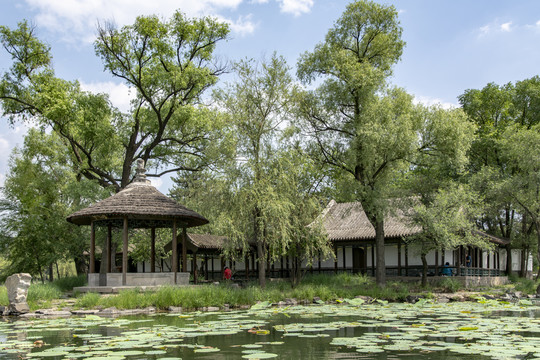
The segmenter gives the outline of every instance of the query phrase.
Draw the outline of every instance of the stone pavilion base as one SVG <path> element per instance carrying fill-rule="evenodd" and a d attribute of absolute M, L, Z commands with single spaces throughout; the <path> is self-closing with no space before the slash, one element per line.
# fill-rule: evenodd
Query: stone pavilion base
<path fill-rule="evenodd" d="M 178 286 L 185 285 L 189 285 L 190 273 L 186 272 L 161 272 L 157 273 L 126 273 L 126 285 L 122 284 L 122 273 L 110 273 L 104 274 L 94 273 L 88 274 L 88 286 L 74 288 L 74 291 L 85 292 L 93 292 L 106 293 L 117 292 L 123 289 L 138 288 L 145 290 L 156 289 L 164 285 Z"/>

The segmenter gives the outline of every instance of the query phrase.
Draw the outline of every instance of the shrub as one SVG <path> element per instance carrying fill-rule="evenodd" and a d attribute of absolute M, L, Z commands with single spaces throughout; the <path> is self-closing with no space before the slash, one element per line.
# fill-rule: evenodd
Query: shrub
<path fill-rule="evenodd" d="M 75 307 L 82 308 L 92 308 L 96 307 L 99 303 L 101 296 L 97 293 L 85 293 L 85 294 L 78 297 L 75 303 Z"/>
<path fill-rule="evenodd" d="M 443 289 L 441 291 L 453 293 L 458 291 L 462 289 L 463 287 L 462 283 L 456 279 L 454 279 L 449 277 L 438 281 L 437 286 Z"/>
<path fill-rule="evenodd" d="M 87 279 L 86 275 L 81 275 L 79 276 L 74 276 L 66 277 L 55 280 L 52 284 L 59 288 L 62 292 L 74 290 L 73 289 L 74 287 L 78 287 L 85 286 L 87 283 Z"/>
<path fill-rule="evenodd" d="M 516 291 L 520 291 L 526 294 L 536 294 L 536 289 L 537 291 L 538 284 L 535 280 L 526 278 L 516 277 L 509 277 L 509 278 L 513 283 Z"/>

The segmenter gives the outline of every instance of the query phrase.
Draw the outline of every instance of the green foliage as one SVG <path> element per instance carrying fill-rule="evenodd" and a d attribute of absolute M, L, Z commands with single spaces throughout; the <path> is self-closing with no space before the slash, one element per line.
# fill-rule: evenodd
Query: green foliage
<path fill-rule="evenodd" d="M 236 63 L 234 69 L 238 80 L 215 92 L 214 96 L 230 126 L 235 138 L 235 144 L 227 143 L 224 153 L 231 154 L 227 161 L 223 161 L 218 168 L 176 179 L 177 186 L 172 193 L 180 202 L 213 218 L 212 224 L 199 230 L 227 236 L 227 247 L 223 250 L 229 259 L 243 259 L 250 248 L 249 243 L 256 246 L 260 273 L 259 279 L 261 284 L 265 282 L 266 258 L 273 260 L 287 253 L 295 258 L 293 269 L 300 269 L 299 264 L 303 261 L 310 263 L 315 255 L 329 256 L 331 252 L 327 239 L 322 233 L 319 224 L 307 227 L 322 210 L 313 190 L 318 174 L 317 168 L 299 146 L 294 129 L 290 128 L 288 118 L 297 91 L 284 58 L 273 54 L 270 59 L 260 62 L 246 60 Z M 294 273 L 297 279 L 301 277 L 299 271 Z"/>
<path fill-rule="evenodd" d="M 443 292 L 455 293 L 463 288 L 463 286 L 461 282 L 457 280 L 450 277 L 439 280 L 437 283 L 437 287 L 441 288 Z"/>
<path fill-rule="evenodd" d="M 100 301 L 101 297 L 101 294 L 89 292 L 77 297 L 74 306 L 77 308 L 91 309 L 96 307 Z"/>
<path fill-rule="evenodd" d="M 538 152 L 539 142 L 538 135 L 540 119 L 539 112 L 540 97 L 538 95 L 540 88 L 540 78 L 536 76 L 531 78 L 500 86 L 493 83 L 488 84 L 482 89 L 468 89 L 459 98 L 463 108 L 472 121 L 478 126 L 477 134 L 478 136 L 471 149 L 470 155 L 471 185 L 484 196 L 486 204 L 485 214 L 479 221 L 489 233 L 511 239 L 513 247 L 523 249 L 527 254 L 539 248 L 540 234 L 538 223 L 538 213 L 533 209 L 538 209 L 538 196 L 534 189 L 538 187 L 537 173 L 538 166 L 537 156 L 531 156 Z M 536 262 L 540 259 L 539 253 Z"/>
<path fill-rule="evenodd" d="M 7 292 L 7 288 L 4 286 L 0 286 L 0 305 L 5 306 L 9 305 L 9 301 Z"/>
<path fill-rule="evenodd" d="M 83 275 L 67 277 L 62 278 L 54 280 L 52 284 L 57 287 L 60 291 L 64 292 L 73 290 L 74 289 L 72 288 L 85 286 L 87 283 L 87 276 L 83 274 Z"/>
<path fill-rule="evenodd" d="M 524 293 L 525 294 L 536 294 L 537 289 L 540 285 L 540 281 L 521 277 L 522 278 L 514 277 L 509 277 L 514 286 L 516 291 L 520 291 Z"/>
<path fill-rule="evenodd" d="M 10 167 L 2 193 L 4 199 L 0 201 L 0 211 L 4 211 L 3 216 L 0 220 L 0 245 L 4 249 L 4 256 L 9 263 L 2 271 L 3 278 L 18 272 L 27 272 L 42 279 L 44 270 L 51 265 L 73 260 L 80 265 L 83 253 L 87 245 L 86 241 L 88 229 L 80 228 L 67 222 L 65 218 L 72 212 L 105 194 L 105 191 L 100 191 L 94 183 L 78 178 L 69 165 L 69 155 L 65 149 L 62 141 L 55 133 L 49 134 L 31 128 L 25 138 L 23 149 L 15 149 L 10 160 Z"/>
<path fill-rule="evenodd" d="M 95 44 L 95 52 L 102 60 L 107 71 L 127 83 L 136 95 L 127 114 L 113 107 L 106 94 L 97 95 L 82 91 L 78 82 L 56 78 L 52 65 L 50 49 L 36 38 L 34 28 L 23 22 L 14 31 L 4 26 L 0 27 L 0 42 L 12 57 L 12 68 L 5 72 L 0 83 L 0 100 L 4 114 L 13 122 L 23 118 L 43 128 L 48 127 L 63 140 L 76 174 L 98 182 L 103 188 L 111 186 L 118 191 L 130 183 L 132 165 L 137 158 L 141 158 L 157 171 L 164 173 L 181 170 L 197 170 L 209 164 L 210 160 L 207 155 L 216 153 L 212 150 L 222 137 L 219 124 L 209 110 L 198 106 L 200 98 L 206 89 L 215 84 L 223 68 L 214 66 L 212 54 L 217 44 L 228 36 L 228 26 L 211 18 L 189 19 L 177 10 L 170 20 L 161 20 L 156 16 L 138 17 L 134 24 L 117 29 L 111 24 L 98 27 L 98 37 Z M 171 168 L 169 164 L 178 164 Z"/>

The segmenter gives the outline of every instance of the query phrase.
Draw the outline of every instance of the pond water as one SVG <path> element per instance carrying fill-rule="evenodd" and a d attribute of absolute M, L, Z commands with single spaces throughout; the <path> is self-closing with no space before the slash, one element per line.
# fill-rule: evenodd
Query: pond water
<path fill-rule="evenodd" d="M 205 313 L 161 314 L 112 318 L 93 316 L 52 319 L 21 320 L 0 323 L 0 358 L 7 359 L 35 358 L 52 359 L 244 359 L 449 359 L 527 359 L 540 358 L 540 305 L 525 301 L 517 305 L 482 299 L 479 303 L 458 303 L 434 304 L 424 301 L 414 304 L 390 304 L 383 302 L 363 305 L 359 299 L 352 299 L 348 304 L 300 306 L 277 308 L 262 303 L 247 311 L 238 311 Z"/>

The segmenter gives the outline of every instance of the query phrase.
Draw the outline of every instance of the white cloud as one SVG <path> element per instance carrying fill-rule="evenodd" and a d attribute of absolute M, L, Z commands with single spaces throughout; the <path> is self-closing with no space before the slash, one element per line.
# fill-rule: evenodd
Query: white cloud
<path fill-rule="evenodd" d="M 112 20 L 119 26 L 131 24 L 137 16 L 155 14 L 168 19 L 178 8 L 189 17 L 208 15 L 217 16 L 221 10 L 235 10 L 244 0 L 155 0 L 151 1 L 143 0 L 25 0 L 31 9 L 37 13 L 35 20 L 38 26 L 45 28 L 52 32 L 62 34 L 65 41 L 83 41 L 90 42 L 95 38 L 96 22 Z"/>
<path fill-rule="evenodd" d="M 508 22 L 506 23 L 502 23 L 500 27 L 501 31 L 505 32 L 509 32 L 513 29 L 511 29 L 512 22 Z"/>
<path fill-rule="evenodd" d="M 231 31 L 240 35 L 240 36 L 244 36 L 253 33 L 258 26 L 258 24 L 251 21 L 252 14 L 245 16 L 240 16 L 236 21 L 228 20 L 230 19 L 219 18 L 220 20 L 229 24 Z"/>
<path fill-rule="evenodd" d="M 502 23 L 500 20 L 497 19 L 492 22 L 483 26 L 478 29 L 479 36 L 486 36 L 492 34 L 500 33 L 504 32 L 507 33 L 512 32 L 515 28 L 512 21 L 510 21 Z"/>
<path fill-rule="evenodd" d="M 422 104 L 426 106 L 439 106 L 443 108 L 444 109 L 451 109 L 459 107 L 459 105 L 457 104 L 442 101 L 441 99 L 428 96 L 421 96 L 415 95 L 414 98 L 413 103 L 416 104 Z"/>
<path fill-rule="evenodd" d="M 280 4 L 280 8 L 282 12 L 286 13 L 290 13 L 295 16 L 299 16 L 304 13 L 308 13 L 311 11 L 311 7 L 315 4 L 313 0 L 277 0 Z"/>
<path fill-rule="evenodd" d="M 84 91 L 88 91 L 94 93 L 105 93 L 109 95 L 109 98 L 113 105 L 115 106 L 123 112 L 128 112 L 130 108 L 130 102 L 135 96 L 135 92 L 126 85 L 122 83 L 107 82 L 103 82 L 87 83 L 80 81 L 81 87 Z"/>

